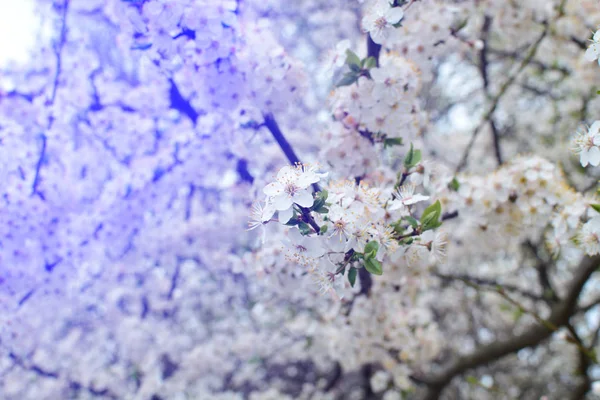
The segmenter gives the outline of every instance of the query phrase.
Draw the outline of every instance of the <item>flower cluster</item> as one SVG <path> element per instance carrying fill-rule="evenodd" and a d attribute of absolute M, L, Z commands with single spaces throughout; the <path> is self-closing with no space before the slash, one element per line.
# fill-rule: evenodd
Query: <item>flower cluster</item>
<path fill-rule="evenodd" d="M 419 110 L 417 98 L 420 88 L 419 71 L 410 61 L 404 58 L 395 56 L 382 57 L 381 66 L 368 69 L 368 75 L 359 77 L 355 84 L 337 87 L 332 94 L 330 102 L 335 118 L 349 128 L 353 129 L 364 135 L 381 136 L 388 138 L 408 138 L 415 133 Z"/>
<path fill-rule="evenodd" d="M 447 241 L 445 234 L 433 230 L 441 225 L 441 207 L 439 201 L 428 207 L 421 213 L 420 222 L 416 217 L 417 205 L 430 197 L 415 192 L 416 186 L 411 183 L 400 182 L 395 192 L 384 192 L 363 182 L 343 181 L 328 182 L 325 190 L 320 190 L 311 195 L 310 187 L 317 188 L 325 174 L 318 173 L 313 165 L 284 166 L 278 173 L 275 180 L 264 187 L 263 191 L 266 196 L 264 205 L 256 205 L 250 224 L 252 228 L 268 223 L 277 211 L 279 223 L 291 226 L 288 236 L 288 249 L 292 254 L 287 258 L 298 264 L 310 266 L 309 270 L 324 292 L 333 289 L 333 283 L 340 282 L 347 270 L 349 283 L 354 286 L 358 269 L 363 267 L 372 274 L 379 275 L 383 273 L 382 261 L 403 259 L 409 265 L 419 265 L 433 261 L 444 261 Z M 414 157 L 417 152 L 411 148 L 410 154 L 415 165 L 420 161 Z"/>

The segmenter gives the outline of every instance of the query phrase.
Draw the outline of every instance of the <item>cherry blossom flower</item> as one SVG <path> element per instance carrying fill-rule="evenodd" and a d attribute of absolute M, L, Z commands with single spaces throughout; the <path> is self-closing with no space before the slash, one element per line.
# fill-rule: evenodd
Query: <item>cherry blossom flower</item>
<path fill-rule="evenodd" d="M 366 14 L 362 20 L 362 25 L 365 32 L 369 33 L 373 41 L 378 44 L 382 44 L 389 35 L 391 30 L 394 29 L 393 25 L 398 23 L 403 18 L 404 13 L 401 7 L 392 7 L 389 0 L 379 0 L 374 3 L 372 7 L 368 9 Z"/>
<path fill-rule="evenodd" d="M 588 255 L 595 255 L 600 253 L 600 217 L 594 217 L 583 225 L 580 236 L 583 248 Z"/>
<path fill-rule="evenodd" d="M 580 131 L 576 135 L 573 142 L 574 151 L 580 155 L 580 162 L 583 167 L 585 167 L 589 164 L 596 166 L 600 165 L 600 121 L 595 121 L 591 126 L 587 132 Z"/>
<path fill-rule="evenodd" d="M 429 199 L 429 196 L 419 194 L 415 194 L 415 184 L 403 184 L 395 193 L 396 199 L 392 200 L 388 206 L 388 210 L 392 211 L 405 208 L 406 207 Z"/>
<path fill-rule="evenodd" d="M 600 58 L 599 60 L 600 52 L 600 30 L 597 30 L 593 36 L 592 42 L 591 44 L 586 51 L 584 57 L 586 61 L 593 61 L 598 60 L 599 64 L 600 62 Z"/>
<path fill-rule="evenodd" d="M 296 204 L 302 207 L 311 207 L 314 201 L 313 197 L 308 189 L 312 183 L 320 181 L 320 176 L 312 169 L 301 166 L 285 166 L 278 172 L 276 181 L 271 183 L 264 187 L 263 191 L 268 197 L 268 201 L 272 203 L 274 208 L 280 212 L 280 221 L 283 223 L 287 222 L 292 216 L 292 205 Z"/>

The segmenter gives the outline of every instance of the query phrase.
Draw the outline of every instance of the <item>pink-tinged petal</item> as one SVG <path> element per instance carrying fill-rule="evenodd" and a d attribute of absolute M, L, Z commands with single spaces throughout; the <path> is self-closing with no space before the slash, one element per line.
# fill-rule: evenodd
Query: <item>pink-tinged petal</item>
<path fill-rule="evenodd" d="M 596 147 L 592 147 L 588 152 L 588 158 L 589 162 L 592 166 L 596 166 L 600 165 L 600 148 Z"/>
<path fill-rule="evenodd" d="M 291 197 L 290 196 L 286 194 L 282 194 L 273 198 L 273 205 L 278 211 L 284 210 L 292 206 L 293 202 Z"/>
<path fill-rule="evenodd" d="M 278 196 L 278 195 L 282 194 L 284 189 L 282 185 L 278 182 L 273 182 L 264 187 L 263 192 L 266 195 L 272 197 Z"/>
<path fill-rule="evenodd" d="M 278 214 L 279 222 L 283 224 L 287 223 L 292 217 L 293 215 L 293 207 L 289 207 L 288 209 L 284 210 L 280 210 Z"/>
<path fill-rule="evenodd" d="M 584 57 L 586 61 L 593 61 L 597 59 L 598 57 L 599 52 L 598 45 L 596 44 L 592 44 L 586 51 Z"/>
<path fill-rule="evenodd" d="M 385 17 L 386 21 L 390 24 L 392 25 L 398 23 L 403 17 L 403 12 L 402 8 L 398 7 L 394 7 L 396 8 L 392 8 L 386 12 Z"/>
<path fill-rule="evenodd" d="M 301 206 L 302 207 L 310 207 L 314 204 L 314 200 L 311 194 L 306 190 L 301 190 L 294 195 L 292 199 L 293 202 Z"/>

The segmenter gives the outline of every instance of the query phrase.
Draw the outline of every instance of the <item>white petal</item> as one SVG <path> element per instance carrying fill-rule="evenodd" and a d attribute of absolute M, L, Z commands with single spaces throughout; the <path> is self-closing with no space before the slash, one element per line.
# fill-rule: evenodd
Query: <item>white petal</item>
<path fill-rule="evenodd" d="M 387 77 L 386 76 L 385 71 L 381 68 L 374 68 L 369 71 L 369 72 L 374 82 L 384 82 Z"/>
<path fill-rule="evenodd" d="M 277 175 L 277 180 L 282 181 L 288 180 L 291 178 L 292 180 L 295 174 L 296 176 L 296 172 L 294 168 L 290 166 L 285 166 L 280 169 L 280 170 Z"/>
<path fill-rule="evenodd" d="M 268 203 L 268 205 L 267 203 L 263 209 L 263 212 L 261 220 L 262 222 L 266 222 L 270 220 L 273 216 L 276 210 L 274 206 L 272 204 Z"/>
<path fill-rule="evenodd" d="M 375 29 L 370 31 L 370 36 L 374 43 L 379 44 L 383 44 L 383 42 L 386 38 L 386 29 L 381 29 L 377 28 Z"/>
<path fill-rule="evenodd" d="M 291 197 L 286 194 L 282 194 L 273 198 L 273 205 L 277 210 L 282 211 L 280 210 L 285 210 L 292 206 L 293 202 Z"/>
<path fill-rule="evenodd" d="M 302 207 L 310 207 L 314 204 L 314 200 L 311 194 L 306 190 L 301 190 L 294 195 L 292 199 L 293 202 L 301 206 Z"/>
<path fill-rule="evenodd" d="M 279 195 L 284 192 L 283 191 L 283 186 L 278 182 L 274 182 L 267 185 L 263 188 L 263 193 L 267 195 L 268 196 L 274 197 Z"/>
<path fill-rule="evenodd" d="M 598 57 L 599 50 L 596 44 L 592 44 L 586 51 L 584 57 L 586 61 L 593 61 L 597 59 Z"/>
<path fill-rule="evenodd" d="M 591 126 L 588 132 L 589 134 L 594 135 L 598 135 L 600 132 L 600 121 L 595 121 Z"/>
<path fill-rule="evenodd" d="M 362 20 L 362 26 L 364 31 L 367 32 L 373 31 L 376 27 L 375 22 L 377 18 L 377 16 L 371 13 L 364 16 Z"/>
<path fill-rule="evenodd" d="M 591 165 L 596 166 L 600 165 L 600 149 L 597 147 L 592 147 L 588 152 L 588 156 L 589 162 Z"/>
<path fill-rule="evenodd" d="M 395 24 L 399 22 L 403 17 L 403 12 L 402 8 L 398 7 L 395 7 L 386 12 L 385 17 L 386 21 L 390 24 Z"/>
<path fill-rule="evenodd" d="M 585 167 L 587 166 L 589 162 L 588 155 L 588 151 L 586 150 L 582 150 L 580 154 L 580 162 L 583 167 Z"/>
<path fill-rule="evenodd" d="M 600 30 L 599 30 L 597 31 L 596 31 L 593 37 L 593 41 L 598 42 L 600 42 Z"/>
<path fill-rule="evenodd" d="M 286 210 L 280 210 L 278 215 L 279 219 L 279 222 L 283 224 L 287 223 L 292 217 L 293 215 L 293 207 L 290 207 Z"/>

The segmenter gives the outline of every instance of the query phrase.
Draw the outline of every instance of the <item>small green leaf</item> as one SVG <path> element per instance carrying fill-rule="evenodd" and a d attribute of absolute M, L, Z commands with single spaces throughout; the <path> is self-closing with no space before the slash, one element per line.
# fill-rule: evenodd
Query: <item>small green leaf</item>
<path fill-rule="evenodd" d="M 403 145 L 403 141 L 402 138 L 388 138 L 384 139 L 384 148 L 396 146 L 401 146 Z"/>
<path fill-rule="evenodd" d="M 324 199 L 322 200 L 327 200 L 328 196 L 328 191 L 324 189 L 323 189 L 317 193 L 317 198 Z"/>
<path fill-rule="evenodd" d="M 354 65 L 358 67 L 359 71 L 361 66 L 361 61 L 359 57 L 353 52 L 349 49 L 347 49 L 346 52 L 346 64 L 350 66 Z"/>
<path fill-rule="evenodd" d="M 418 227 L 419 223 L 416 219 L 411 216 L 407 216 L 403 218 L 410 224 L 413 229 L 415 229 Z"/>
<path fill-rule="evenodd" d="M 351 267 L 348 272 L 348 280 L 352 287 L 354 287 L 356 279 L 357 273 L 357 269 L 353 267 Z"/>
<path fill-rule="evenodd" d="M 474 385 L 479 385 L 479 380 L 474 376 L 468 376 L 465 378 L 468 383 Z"/>
<path fill-rule="evenodd" d="M 363 67 L 366 69 L 370 69 L 376 67 L 377 62 L 376 58 L 371 56 L 363 60 Z"/>
<path fill-rule="evenodd" d="M 325 224 L 320 227 L 320 233 L 321 235 L 325 234 L 328 230 L 328 225 Z"/>
<path fill-rule="evenodd" d="M 298 227 L 300 231 L 301 234 L 306 236 L 313 232 L 310 226 L 304 222 L 300 222 L 298 225 Z"/>
<path fill-rule="evenodd" d="M 336 85 L 337 87 L 348 86 L 354 83 L 358 80 L 358 75 L 357 75 L 353 73 L 348 73 L 344 75 L 344 76 Z"/>
<path fill-rule="evenodd" d="M 415 150 L 412 143 L 410 149 L 406 155 L 404 161 L 404 165 L 406 169 L 409 169 L 413 167 L 418 164 L 421 160 L 421 151 L 419 150 Z"/>
<path fill-rule="evenodd" d="M 590 205 L 595 211 L 600 212 L 600 204 L 590 204 Z"/>
<path fill-rule="evenodd" d="M 441 216 L 442 211 L 441 204 L 439 200 L 425 209 L 421 217 L 421 223 L 423 232 L 427 230 L 434 229 L 440 226 L 442 224 L 439 220 Z"/>
<path fill-rule="evenodd" d="M 381 263 L 376 259 L 374 258 L 365 258 L 365 267 L 369 273 L 376 275 L 382 275 L 383 272 Z"/>
<path fill-rule="evenodd" d="M 458 191 L 460 184 L 456 178 L 453 178 L 451 182 L 448 184 L 448 188 L 454 191 Z"/>
<path fill-rule="evenodd" d="M 374 258 L 375 258 L 379 248 L 379 243 L 375 241 L 371 241 L 365 245 L 364 251 L 364 255 L 365 259 Z"/>

